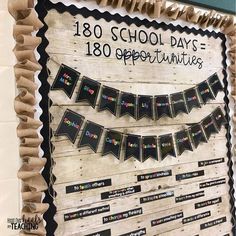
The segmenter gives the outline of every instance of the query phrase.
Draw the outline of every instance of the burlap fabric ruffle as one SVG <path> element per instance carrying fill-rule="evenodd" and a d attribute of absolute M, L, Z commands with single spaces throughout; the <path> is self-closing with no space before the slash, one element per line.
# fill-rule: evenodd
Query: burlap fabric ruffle
<path fill-rule="evenodd" d="M 37 219 L 38 224 L 38 228 L 34 230 L 22 230 L 19 235 L 46 235 L 46 231 L 44 226 L 43 217 L 44 212 L 48 210 L 48 204 L 42 203 L 42 192 L 47 189 L 47 184 L 40 173 L 46 162 L 46 158 L 41 158 L 39 155 L 39 147 L 42 141 L 39 137 L 37 130 L 41 125 L 40 121 L 34 118 L 36 100 L 35 97 L 35 92 L 38 88 L 36 83 L 34 81 L 34 75 L 36 71 L 41 69 L 41 68 L 36 59 L 34 51 L 41 42 L 41 38 L 36 37 L 32 35 L 33 31 L 39 30 L 43 25 L 39 20 L 34 9 L 34 0 L 9 0 L 9 11 L 14 18 L 16 22 L 13 29 L 13 36 L 16 42 L 15 48 L 13 50 L 17 60 L 17 63 L 14 67 L 17 88 L 19 89 L 19 94 L 15 99 L 14 105 L 16 113 L 19 118 L 19 124 L 17 128 L 17 135 L 20 139 L 19 154 L 22 160 L 22 165 L 18 172 L 18 176 L 22 181 L 22 193 L 23 207 L 20 215 L 26 219 Z"/>

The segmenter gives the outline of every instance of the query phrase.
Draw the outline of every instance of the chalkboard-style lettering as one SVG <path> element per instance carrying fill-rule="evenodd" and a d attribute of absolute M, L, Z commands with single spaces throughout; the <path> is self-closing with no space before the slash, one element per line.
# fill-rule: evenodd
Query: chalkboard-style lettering
<path fill-rule="evenodd" d="M 104 156 L 110 153 L 111 154 L 113 154 L 118 160 L 120 156 L 120 152 L 122 144 L 123 137 L 122 133 L 116 131 L 108 130 L 106 133 L 104 140 L 104 142 L 102 154 Z"/>
<path fill-rule="evenodd" d="M 225 161 L 224 158 L 216 158 L 218 159 L 207 160 L 199 161 L 198 163 L 198 167 L 206 166 L 211 165 L 219 164 L 224 162 Z"/>
<path fill-rule="evenodd" d="M 189 217 L 187 217 L 183 219 L 182 218 L 182 223 L 185 224 L 195 221 L 211 216 L 211 212 L 209 211 L 205 211 L 207 212 L 203 212 Z"/>
<path fill-rule="evenodd" d="M 156 115 L 156 119 L 160 119 L 161 117 L 166 116 L 172 118 L 171 107 L 171 105 L 169 101 L 169 96 L 167 95 L 158 95 L 160 96 L 155 96 L 154 100 L 155 102 L 154 106 L 155 108 Z"/>
<path fill-rule="evenodd" d="M 190 112 L 194 107 L 199 108 L 201 107 L 200 102 L 198 97 L 197 92 L 195 88 L 190 88 L 192 89 L 185 90 L 184 93 L 186 104 L 187 104 L 188 112 Z"/>
<path fill-rule="evenodd" d="M 106 192 L 101 193 L 101 198 L 102 200 L 106 199 L 110 199 L 114 198 L 119 197 L 130 195 L 136 193 L 141 192 L 141 185 L 135 185 L 137 186 L 132 186 L 121 189 L 117 189 Z"/>
<path fill-rule="evenodd" d="M 80 73 L 69 67 L 63 64 L 61 64 L 61 65 L 54 81 L 51 87 L 51 90 L 63 90 L 68 97 L 71 98 L 73 94 L 73 92 L 75 88 L 80 75 Z"/>
<path fill-rule="evenodd" d="M 180 219 L 184 217 L 184 216 L 183 212 L 179 212 L 179 213 L 174 214 L 160 218 L 156 219 L 151 221 L 151 225 L 152 227 L 166 223 Z"/>
<path fill-rule="evenodd" d="M 109 229 L 105 230 L 104 230 L 97 232 L 95 232 L 90 234 L 84 235 L 87 236 L 111 236 L 112 234 L 111 235 L 111 230 Z"/>
<path fill-rule="evenodd" d="M 118 236 L 141 236 L 146 235 L 146 228 L 141 228 L 143 229 L 139 229 L 128 233 L 126 233 Z"/>
<path fill-rule="evenodd" d="M 103 126 L 101 126 L 97 124 L 90 121 L 87 121 L 84 128 L 79 142 L 78 147 L 82 147 L 87 146 L 91 148 L 94 152 L 97 152 L 97 150 L 100 140 L 103 130 Z"/>
<path fill-rule="evenodd" d="M 196 171 L 184 173 L 178 174 L 176 175 L 176 179 L 177 181 L 182 180 L 193 178 L 197 177 L 204 176 L 204 170 L 198 170 L 200 171 Z"/>
<path fill-rule="evenodd" d="M 225 178 L 221 178 L 221 179 L 214 180 L 205 182 L 199 184 L 199 188 L 202 189 L 202 188 L 206 188 L 218 185 L 224 184 L 226 183 L 226 179 Z"/>
<path fill-rule="evenodd" d="M 57 136 L 64 136 L 64 135 L 68 137 L 72 143 L 74 143 L 77 137 L 83 123 L 84 119 L 84 117 L 76 113 L 71 110 L 67 109 L 64 114 L 56 131 L 54 135 Z"/>
<path fill-rule="evenodd" d="M 190 136 L 195 148 L 197 148 L 201 142 L 206 143 L 207 141 L 207 140 L 204 134 L 202 126 L 200 124 L 196 124 L 196 125 L 191 126 L 189 129 Z"/>
<path fill-rule="evenodd" d="M 144 174 L 138 175 L 137 178 L 138 181 L 142 181 L 154 179 L 165 177 L 172 176 L 172 171 L 170 170 L 163 170 L 165 171 L 160 171 Z"/>
<path fill-rule="evenodd" d="M 144 117 L 150 118 L 153 119 L 153 105 L 152 103 L 153 97 L 151 96 L 138 95 L 138 105 L 137 118 L 138 120 Z"/>
<path fill-rule="evenodd" d="M 193 151 L 193 150 L 190 140 L 189 135 L 187 130 L 183 130 L 178 132 L 177 132 L 174 134 L 176 146 L 177 147 L 178 155 L 181 155 L 184 151 L 189 150 L 189 151 Z"/>
<path fill-rule="evenodd" d="M 174 191 L 168 191 L 166 192 L 160 193 L 153 195 L 145 196 L 140 198 L 140 204 L 146 203 L 159 200 L 172 197 L 174 196 Z"/>
<path fill-rule="evenodd" d="M 87 77 L 83 77 L 81 82 L 80 86 L 76 100 L 76 102 L 79 102 L 86 101 L 94 108 L 95 108 L 98 94 L 100 89 L 100 83 Z"/>
<path fill-rule="evenodd" d="M 156 160 L 158 160 L 157 151 L 157 143 L 156 136 L 143 136 L 142 139 L 142 159 L 143 157 L 142 161 L 146 161 L 148 158 L 152 158 Z"/>
<path fill-rule="evenodd" d="M 116 115 L 118 101 L 119 91 L 115 89 L 105 86 L 103 86 L 102 89 L 100 100 L 99 106 L 98 110 L 101 111 L 106 110 L 110 111 L 113 115 Z"/>
<path fill-rule="evenodd" d="M 176 157 L 176 154 L 174 146 L 173 138 L 172 134 L 166 134 L 168 135 L 163 135 L 159 136 L 159 145 L 160 149 L 161 159 L 162 160 L 167 156 L 169 155 L 175 157 Z"/>
<path fill-rule="evenodd" d="M 175 201 L 176 203 L 186 201 L 197 198 L 205 196 L 204 191 L 198 191 L 200 192 L 196 192 L 184 195 L 181 195 L 175 198 Z"/>
<path fill-rule="evenodd" d="M 80 218 L 82 218 L 94 215 L 101 214 L 107 212 L 111 211 L 110 210 L 110 205 L 104 205 L 102 206 L 101 206 L 93 208 L 84 209 L 77 211 L 69 213 L 64 214 L 64 221 L 68 221 Z"/>
<path fill-rule="evenodd" d="M 125 139 L 125 155 L 124 160 L 128 160 L 129 158 L 133 157 L 139 161 L 141 161 L 141 151 L 140 153 L 141 147 L 141 136 L 135 135 L 127 134 L 127 137 Z"/>
<path fill-rule="evenodd" d="M 128 93 L 121 92 L 120 97 L 120 116 L 123 116 L 127 114 L 136 119 L 136 107 L 137 109 L 136 102 L 136 95 Z"/>
<path fill-rule="evenodd" d="M 184 99 L 184 93 L 182 92 L 178 92 L 180 93 L 175 93 L 170 95 L 170 99 L 173 111 L 174 117 L 176 117 L 179 113 L 183 112 L 181 113 L 188 113 L 187 107 Z"/>
<path fill-rule="evenodd" d="M 218 198 L 215 198 L 208 200 L 196 203 L 195 204 L 195 209 L 197 209 L 205 207 L 212 205 L 218 204 L 222 202 L 222 198 L 220 197 L 216 197 Z"/>
<path fill-rule="evenodd" d="M 127 211 L 118 213 L 111 215 L 103 217 L 103 224 L 109 223 L 125 219 L 129 219 L 128 218 L 143 214 L 142 208 L 135 208 L 137 209 L 132 209 Z"/>
<path fill-rule="evenodd" d="M 81 183 L 73 185 L 67 186 L 66 187 L 66 194 L 72 193 L 75 192 L 79 192 L 93 189 L 107 187 L 112 185 L 112 183 L 111 179 L 102 179 L 104 180 L 100 180 L 89 182 Z"/>
<path fill-rule="evenodd" d="M 218 218 L 214 220 L 204 223 L 200 225 L 200 230 L 202 230 L 212 227 L 216 225 L 221 224 L 227 221 L 226 217 L 220 217 L 222 218 Z"/>

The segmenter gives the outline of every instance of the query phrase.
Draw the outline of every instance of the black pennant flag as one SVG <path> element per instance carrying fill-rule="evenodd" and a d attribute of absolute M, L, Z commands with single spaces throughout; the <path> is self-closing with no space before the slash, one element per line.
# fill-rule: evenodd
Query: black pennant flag
<path fill-rule="evenodd" d="M 138 120 L 144 117 L 147 117 L 153 119 L 153 110 L 152 101 L 153 97 L 152 96 L 138 95 Z"/>
<path fill-rule="evenodd" d="M 206 104 L 207 101 L 211 99 L 215 99 L 213 94 L 212 93 L 210 88 L 207 82 L 208 81 L 204 81 L 198 85 L 197 88 L 199 92 L 199 94 L 204 104 Z"/>
<path fill-rule="evenodd" d="M 209 139 L 212 134 L 217 133 L 218 133 L 218 131 L 214 123 L 213 119 L 211 115 L 208 115 L 207 117 L 202 120 L 202 126 L 206 135 L 207 139 Z"/>
<path fill-rule="evenodd" d="M 172 117 L 171 110 L 171 108 L 169 100 L 169 96 L 167 95 L 158 95 L 160 96 L 155 96 L 155 104 L 156 118 L 159 119 L 163 116 L 165 116 Z"/>
<path fill-rule="evenodd" d="M 175 93 L 170 95 L 170 98 L 173 110 L 174 116 L 176 116 L 180 113 L 182 112 L 184 113 L 188 113 L 186 105 L 184 100 L 184 96 L 183 92 L 178 92 L 180 93 Z"/>
<path fill-rule="evenodd" d="M 194 88 L 190 88 L 192 89 L 185 90 L 184 93 L 186 102 L 188 109 L 189 113 L 194 107 L 200 108 L 201 106 L 198 98 L 196 89 Z"/>
<path fill-rule="evenodd" d="M 120 99 L 120 116 L 124 116 L 122 115 L 128 114 L 134 118 L 135 120 L 136 118 L 136 95 L 129 93 L 127 93 L 121 92 Z"/>
<path fill-rule="evenodd" d="M 89 78 L 85 77 L 83 77 L 81 82 L 78 94 L 76 100 L 76 102 L 86 101 L 94 108 L 95 108 L 98 94 L 99 92 L 100 87 L 100 83 Z"/>
<path fill-rule="evenodd" d="M 142 139 L 142 160 L 143 162 L 147 160 L 148 158 L 152 158 L 156 160 L 158 160 L 157 149 L 157 143 L 156 136 L 143 136 Z"/>
<path fill-rule="evenodd" d="M 71 98 L 74 90 L 75 88 L 80 75 L 80 73 L 69 67 L 63 64 L 61 64 L 61 65 L 54 81 L 51 87 L 51 90 L 63 90 L 68 97 Z"/>
<path fill-rule="evenodd" d="M 187 130 L 182 130 L 180 131 L 175 133 L 175 140 L 178 152 L 178 155 L 180 155 L 186 150 L 193 151 L 192 147 L 188 134 Z"/>
<path fill-rule="evenodd" d="M 103 130 L 104 127 L 90 121 L 87 121 L 83 130 L 83 132 L 80 139 L 78 147 L 88 146 L 95 152 L 97 152 L 97 150 L 100 140 Z"/>
<path fill-rule="evenodd" d="M 63 135 L 68 137 L 72 143 L 74 143 L 80 130 L 83 123 L 84 117 L 68 109 L 67 109 L 64 114 L 58 127 L 55 133 L 55 136 L 63 136 Z"/>
<path fill-rule="evenodd" d="M 140 143 L 141 139 L 141 136 L 136 135 L 132 135 L 128 134 L 127 135 L 125 142 L 125 155 L 124 160 L 128 160 L 131 157 L 133 157 L 139 161 L 141 161 L 140 151 L 141 147 Z"/>
<path fill-rule="evenodd" d="M 106 155 L 110 153 L 114 155 L 118 160 L 120 156 L 120 152 L 123 138 L 123 134 L 121 133 L 116 131 L 108 130 L 106 133 L 104 141 L 104 144 L 102 154 L 103 156 Z"/>
<path fill-rule="evenodd" d="M 173 138 L 172 134 L 165 134 L 167 135 L 163 135 L 159 136 L 159 145 L 160 149 L 161 159 L 162 160 L 168 155 L 175 157 L 176 157 L 176 153 L 175 152 Z"/>
<path fill-rule="evenodd" d="M 211 88 L 215 97 L 217 96 L 218 92 L 223 91 L 223 87 L 217 74 L 218 73 L 214 73 L 211 77 L 208 78 L 208 81 Z"/>
<path fill-rule="evenodd" d="M 189 130 L 190 134 L 191 137 L 195 148 L 199 147 L 198 146 L 201 142 L 205 142 L 206 143 L 207 141 L 201 126 L 200 124 L 196 124 L 196 125 L 191 126 Z"/>
<path fill-rule="evenodd" d="M 221 127 L 227 123 L 227 121 L 223 113 L 223 112 L 220 107 L 218 107 L 213 111 L 212 116 L 219 131 L 220 129 L 221 131 Z"/>
<path fill-rule="evenodd" d="M 103 85 L 102 89 L 100 101 L 99 107 L 99 111 L 105 110 L 109 110 L 113 115 L 116 115 L 118 99 L 119 94 L 119 90 L 114 89 L 110 87 L 104 86 Z"/>

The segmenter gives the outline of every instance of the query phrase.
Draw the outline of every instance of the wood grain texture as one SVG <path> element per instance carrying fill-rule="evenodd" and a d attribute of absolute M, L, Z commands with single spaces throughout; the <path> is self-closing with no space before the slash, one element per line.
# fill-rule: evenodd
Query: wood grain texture
<path fill-rule="evenodd" d="M 57 193 L 55 204 L 57 208 L 56 220 L 59 225 L 55 235 L 85 235 L 107 229 L 111 229 L 112 235 L 120 235 L 146 227 L 146 235 L 161 235 L 165 236 L 180 235 L 207 235 L 211 233 L 218 236 L 230 233 L 232 226 L 230 220 L 231 218 L 229 196 L 226 138 L 226 131 L 223 127 L 219 134 L 213 135 L 207 144 L 202 144 L 192 152 L 187 151 L 177 158 L 168 157 L 163 161 L 156 161 L 149 159 L 142 164 L 132 158 L 127 161 L 123 162 L 123 147 L 121 153 L 122 159 L 118 160 L 111 155 L 101 156 L 102 145 L 100 143 L 97 154 L 88 148 L 77 149 L 77 145 L 81 131 L 74 145 L 65 137 L 51 137 L 55 149 L 52 155 L 56 163 L 53 172 L 57 178 L 54 187 Z M 80 15 L 72 16 L 68 13 L 59 14 L 55 10 L 50 10 L 45 20 L 49 28 L 46 33 L 49 44 L 46 50 L 48 54 L 59 62 L 74 68 L 80 72 L 82 76 L 87 76 L 100 82 L 105 85 L 127 92 L 146 95 L 168 94 L 181 91 L 192 87 L 206 79 L 216 71 L 223 81 L 221 47 L 221 39 L 210 37 L 162 30 L 132 25 L 128 27 L 125 23 L 118 24 L 113 21 L 97 20 L 92 17 L 84 18 Z M 166 53 L 180 53 L 182 49 L 169 46 L 168 39 L 171 35 L 188 39 L 196 39 L 207 44 L 206 50 L 193 53 L 202 58 L 204 62 L 202 70 L 192 66 L 177 65 L 164 63 L 154 65 L 140 62 L 135 65 L 129 64 L 125 65 L 113 57 L 90 57 L 85 55 L 85 45 L 87 41 L 96 42 L 96 38 L 75 37 L 75 23 L 78 19 L 81 23 L 88 22 L 93 26 L 97 24 L 101 25 L 103 30 L 103 37 L 98 41 L 102 44 L 109 43 L 113 48 L 120 47 L 128 48 L 124 42 L 114 42 L 110 40 L 109 31 L 111 26 L 125 27 L 134 30 L 142 29 L 149 33 L 154 31 L 163 35 L 164 49 Z M 89 120 L 121 132 L 143 135 L 158 135 L 177 132 L 190 124 L 198 122 L 209 114 L 219 105 L 224 106 L 224 93 L 218 94 L 216 100 L 210 101 L 199 109 L 193 109 L 190 114 L 181 114 L 174 118 L 162 118 L 156 121 L 144 118 L 138 121 L 130 117 L 116 117 L 105 111 L 100 112 L 84 103 L 75 103 L 80 81 L 76 87 L 71 100 L 61 91 L 50 91 L 50 98 L 54 101 L 50 111 L 53 117 L 51 128 L 55 131 L 66 108 L 70 109 L 84 116 Z M 85 183 L 104 179 L 112 179 L 112 186 L 66 194 L 66 186 Z M 111 211 L 65 222 L 63 216 L 68 213 L 98 207 L 109 204 Z M 105 192 L 128 188 L 137 185 L 141 185 L 141 191 L 133 194 L 101 200 L 101 194 Z M 105 224 L 101 221 L 103 217 L 135 209 L 142 207 L 142 214 Z M 138 175 L 157 172 L 171 169 L 171 176 L 142 181 L 137 180 Z M 151 221 L 173 214 L 183 212 L 183 217 L 151 228 Z M 227 222 L 200 231 L 200 224 L 225 216 L 227 217 Z M 140 204 L 140 198 L 173 191 L 173 196 Z M 204 175 L 179 181 L 175 181 L 177 174 L 192 172 L 204 170 Z M 183 218 L 189 217 L 210 210 L 210 216 L 185 224 L 181 223 Z M 222 197 L 222 202 L 201 208 L 195 209 L 195 203 L 213 199 Z M 185 201 L 176 202 L 176 197 L 195 193 L 203 190 L 203 196 Z M 50 60 L 48 67 L 51 73 L 48 80 L 51 85 L 59 68 L 54 62 Z M 212 165 L 199 167 L 198 162 L 204 160 L 211 160 L 224 157 L 224 162 Z M 225 178 L 225 183 L 204 188 L 200 188 L 200 184 L 209 181 L 217 181 Z M 142 45 L 134 41 L 129 47 L 138 49 L 153 50 L 153 46 L 149 44 Z M 192 49 L 184 49 L 187 53 L 192 54 Z"/>

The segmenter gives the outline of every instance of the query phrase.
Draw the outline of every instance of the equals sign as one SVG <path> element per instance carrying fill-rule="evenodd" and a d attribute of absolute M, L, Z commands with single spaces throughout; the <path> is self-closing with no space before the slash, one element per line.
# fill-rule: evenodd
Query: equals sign
<path fill-rule="evenodd" d="M 206 48 L 205 49 L 206 44 L 204 43 L 202 43 L 200 44 L 201 48 L 199 49 L 205 50 Z"/>

